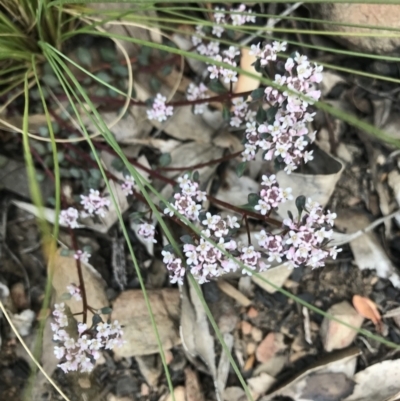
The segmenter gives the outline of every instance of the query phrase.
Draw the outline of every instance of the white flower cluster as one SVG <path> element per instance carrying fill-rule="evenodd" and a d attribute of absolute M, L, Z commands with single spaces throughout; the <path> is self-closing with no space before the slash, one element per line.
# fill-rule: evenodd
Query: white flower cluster
<path fill-rule="evenodd" d="M 329 257 L 336 258 L 337 253 L 342 250 L 335 247 L 328 248 L 328 242 L 333 233 L 332 227 L 337 214 L 328 211 L 324 213 L 322 208 L 319 204 L 308 199 L 303 213 L 301 218 L 289 218 L 284 220 L 283 223 L 285 229 L 283 234 L 270 235 L 264 230 L 260 231 L 256 236 L 259 244 L 268 255 L 268 262 L 276 261 L 280 263 L 285 259 L 285 263 L 288 267 L 293 268 L 302 265 L 317 268 L 325 265 L 325 260 Z"/>
<path fill-rule="evenodd" d="M 215 79 L 222 78 L 225 83 L 232 83 L 237 81 L 237 72 L 231 69 L 212 64 L 207 68 L 210 73 L 210 79 Z M 240 54 L 239 49 L 231 45 L 228 50 L 223 51 L 223 57 L 218 54 L 212 58 L 218 62 L 222 62 L 228 64 L 233 67 L 237 67 L 237 63 L 235 60 Z"/>
<path fill-rule="evenodd" d="M 90 189 L 89 196 L 81 195 L 81 203 L 84 209 L 81 213 L 82 217 L 85 217 L 97 215 L 104 218 L 107 210 L 110 205 L 110 200 L 106 198 L 101 196 L 99 190 Z"/>
<path fill-rule="evenodd" d="M 186 258 L 185 263 L 188 266 L 195 279 L 201 284 L 208 282 L 211 278 L 215 278 L 227 273 L 236 271 L 239 267 L 239 264 L 227 257 L 218 247 L 220 247 L 245 264 L 248 269 L 243 269 L 243 273 L 251 275 L 251 270 L 256 270 L 263 271 L 267 266 L 260 260 L 261 256 L 260 252 L 256 252 L 253 246 L 244 247 L 239 244 L 231 237 L 240 226 L 235 216 L 227 216 L 225 220 L 219 215 L 214 215 L 207 213 L 204 220 L 200 223 L 207 228 L 201 232 L 204 237 L 208 238 L 218 245 L 217 247 L 212 244 L 203 237 L 193 243 L 186 243 L 183 247 L 183 252 Z M 170 273 L 170 279 L 171 283 L 178 283 L 182 284 L 185 273 L 185 269 L 181 258 L 166 250 L 162 251 L 163 261 Z"/>
<path fill-rule="evenodd" d="M 226 9 L 216 7 L 214 10 L 214 19 L 215 23 L 213 26 L 211 34 L 217 38 L 220 38 L 225 30 L 224 25 L 229 24 L 237 26 L 241 26 L 248 22 L 255 23 L 256 19 L 251 10 L 247 9 L 245 5 L 241 4 L 238 8 L 230 10 L 232 13 L 225 13 Z M 211 41 L 207 43 L 203 42 L 206 35 L 205 28 L 201 25 L 196 26 L 196 35 L 192 35 L 192 42 L 199 54 L 214 57 L 220 53 L 220 45 L 218 41 Z"/>
<path fill-rule="evenodd" d="M 314 158 L 311 152 L 305 150 L 306 146 L 315 139 L 315 133 L 310 133 L 306 124 L 313 121 L 315 113 L 309 113 L 307 108 L 320 98 L 320 91 L 315 89 L 315 84 L 322 81 L 322 66 L 314 65 L 308 61 L 307 57 L 296 53 L 294 57 L 287 60 L 285 65 L 286 75 L 275 74 L 274 83 L 289 90 L 279 90 L 269 86 L 265 90 L 265 99 L 271 107 L 276 108 L 274 118 L 261 124 L 248 124 L 246 131 L 247 142 L 243 154 L 244 160 L 253 160 L 258 150 L 263 148 L 265 161 L 275 158 L 285 165 L 284 169 L 288 174 L 297 168 L 302 159 L 306 163 Z M 260 44 L 252 46 L 252 54 L 257 56 L 261 67 L 275 61 L 277 52 L 286 50 L 286 43 L 275 42 L 271 45 L 267 45 L 261 48 Z"/>
<path fill-rule="evenodd" d="M 258 211 L 264 216 L 274 208 L 278 208 L 279 204 L 284 203 L 288 200 L 292 200 L 293 198 L 292 193 L 291 195 L 292 189 L 291 188 L 287 188 L 284 190 L 280 188 L 276 180 L 276 175 L 271 175 L 270 177 L 263 175 L 261 184 L 262 188 L 260 192 L 260 199 L 258 200 L 258 204 L 253 208 Z"/>
<path fill-rule="evenodd" d="M 100 216 L 104 218 L 110 205 L 110 200 L 100 195 L 99 190 L 90 189 L 88 196 L 80 195 L 83 209 L 80 213 L 76 208 L 70 207 L 60 212 L 59 219 L 59 223 L 72 229 L 79 228 L 78 221 L 79 217 L 85 218 L 88 217 L 92 217 L 96 215 Z M 133 176 L 125 176 L 125 180 L 121 184 L 121 188 L 126 196 L 133 194 L 135 183 Z M 87 256 L 88 259 L 91 255 L 84 253 L 83 257 Z M 79 255 L 79 250 L 75 257 L 77 260 Z M 82 261 L 87 262 L 87 259 Z"/>
<path fill-rule="evenodd" d="M 80 217 L 84 218 L 90 216 L 98 215 L 99 216 L 104 217 L 108 207 L 110 206 L 110 201 L 106 198 L 101 196 L 98 190 L 90 189 L 89 196 L 81 195 L 81 203 L 84 210 L 80 212 L 75 208 L 69 207 L 68 209 L 60 211 L 59 219 L 59 223 L 62 225 L 72 228 L 72 229 L 79 228 L 78 219 Z"/>
<path fill-rule="evenodd" d="M 255 117 L 256 113 L 249 109 L 249 105 L 245 101 L 243 97 L 239 97 L 232 100 L 232 116 L 230 120 L 230 125 L 234 127 L 240 127 L 246 121 L 246 127 L 248 127 L 256 124 Z"/>
<path fill-rule="evenodd" d="M 171 106 L 167 106 L 166 103 L 166 97 L 162 96 L 161 94 L 157 94 L 157 95 L 153 102 L 151 110 L 147 110 L 147 115 L 149 120 L 156 120 L 160 122 L 166 121 L 168 117 L 173 115 L 173 107 Z"/>
<path fill-rule="evenodd" d="M 198 86 L 191 82 L 187 90 L 187 100 L 192 101 L 193 101 L 206 98 L 207 87 L 202 83 L 201 82 Z M 208 103 L 202 103 L 200 104 L 195 104 L 194 107 L 194 114 L 200 114 L 204 113 L 205 107 L 206 107 Z"/>
<path fill-rule="evenodd" d="M 67 286 L 67 290 L 70 295 L 78 301 L 82 300 L 80 288 L 74 284 L 71 284 Z"/>
<path fill-rule="evenodd" d="M 143 223 L 139 225 L 138 233 L 137 234 L 142 237 L 145 241 L 156 243 L 157 243 L 157 240 L 154 238 L 155 234 L 155 226 L 151 224 L 147 223 Z"/>
<path fill-rule="evenodd" d="M 123 344 L 122 336 L 123 332 L 117 320 L 111 324 L 102 322 L 89 329 L 86 324 L 78 323 L 78 332 L 76 338 L 71 337 L 66 330 L 68 326 L 68 318 L 65 312 L 65 306 L 62 302 L 61 304 L 55 304 L 53 315 L 55 319 L 55 323 L 51 323 L 52 331 L 54 332 L 53 339 L 59 344 L 53 348 L 57 359 L 63 359 L 66 361 L 57 365 L 66 373 L 71 371 L 90 372 L 93 370 L 95 362 L 100 356 L 100 349 L 112 349 Z"/>
<path fill-rule="evenodd" d="M 122 184 L 121 183 L 121 188 L 125 195 L 125 196 L 132 195 L 136 184 L 134 178 L 131 176 L 126 176 L 123 178 L 125 178 Z"/>
<path fill-rule="evenodd" d="M 88 252 L 79 250 L 77 250 L 74 255 L 74 258 L 83 262 L 84 263 L 88 263 L 89 259 L 92 256 Z"/>
<path fill-rule="evenodd" d="M 178 180 L 180 192 L 174 194 L 174 202 L 172 205 L 173 207 L 169 206 L 164 209 L 164 214 L 171 216 L 173 216 L 175 210 L 187 218 L 192 221 L 197 221 L 201 208 L 201 204 L 196 202 L 203 202 L 206 198 L 206 193 L 198 189 L 199 185 L 197 182 L 190 180 L 189 174 L 185 174 L 183 177 L 179 177 Z"/>

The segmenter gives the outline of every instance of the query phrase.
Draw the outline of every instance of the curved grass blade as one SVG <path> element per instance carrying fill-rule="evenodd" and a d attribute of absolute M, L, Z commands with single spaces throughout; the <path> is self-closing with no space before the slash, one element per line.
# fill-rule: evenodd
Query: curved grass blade
<path fill-rule="evenodd" d="M 157 341 L 161 358 L 171 395 L 173 401 L 175 401 L 174 391 L 171 378 L 167 364 L 158 330 L 144 283 L 136 257 L 132 247 L 126 227 L 116 199 L 114 195 L 103 167 L 100 159 L 87 131 L 71 96 L 72 95 L 77 103 L 81 105 L 86 112 L 79 97 L 68 82 L 63 76 L 63 72 L 67 74 L 82 96 L 87 97 L 85 92 L 68 68 L 57 55 L 44 45 L 45 52 L 47 53 L 49 62 L 52 64 L 53 69 L 61 83 L 64 91 L 67 95 L 71 106 L 93 153 L 110 195 L 113 204 L 116 210 L 119 222 L 131 256 L 133 261 L 149 314 L 152 325 Z M 88 103 L 92 113 L 96 118 L 96 120 L 86 111 L 87 115 L 97 127 L 101 131 L 107 128 L 91 102 Z M 55 63 L 58 62 L 61 68 Z"/>

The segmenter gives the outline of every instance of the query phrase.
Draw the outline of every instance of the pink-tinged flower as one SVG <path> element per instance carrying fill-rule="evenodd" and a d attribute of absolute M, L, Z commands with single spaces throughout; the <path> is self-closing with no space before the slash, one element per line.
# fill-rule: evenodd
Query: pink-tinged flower
<path fill-rule="evenodd" d="M 54 349 L 54 353 L 57 359 L 62 359 L 64 357 L 65 353 L 65 349 L 66 348 L 62 347 L 55 346 Z"/>
<path fill-rule="evenodd" d="M 138 235 L 142 237 L 145 241 L 156 243 L 158 241 L 154 238 L 155 234 L 155 229 L 154 225 L 147 223 L 141 223 L 138 230 Z"/>
<path fill-rule="evenodd" d="M 292 58 L 288 58 L 285 64 L 285 70 L 289 72 L 290 73 L 295 65 L 294 60 Z"/>
<path fill-rule="evenodd" d="M 304 157 L 303 155 L 304 161 L 306 163 L 314 159 L 313 152 L 313 150 L 309 151 L 304 152 Z"/>
<path fill-rule="evenodd" d="M 110 201 L 107 199 L 101 196 L 99 190 L 90 189 L 89 196 L 81 195 L 81 203 L 84 207 L 85 211 L 89 216 L 98 215 L 104 217 L 107 210 L 110 205 Z"/>
<path fill-rule="evenodd" d="M 257 202 L 259 203 L 255 206 L 254 207 L 255 210 L 259 211 L 262 215 L 266 215 L 271 208 L 269 204 L 263 200 L 261 199 Z"/>
<path fill-rule="evenodd" d="M 169 117 L 173 115 L 173 107 L 171 106 L 167 106 L 166 103 L 166 97 L 162 96 L 161 94 L 157 94 L 157 95 L 153 102 L 151 110 L 147 110 L 148 119 L 151 120 L 156 120 L 160 122 L 164 121 Z"/>
<path fill-rule="evenodd" d="M 82 300 L 80 288 L 74 284 L 71 284 L 67 286 L 67 290 L 69 294 L 77 300 L 79 301 Z"/>
<path fill-rule="evenodd" d="M 238 220 L 236 216 L 232 216 L 228 215 L 227 218 L 227 223 L 228 227 L 232 229 L 236 228 L 240 228 L 240 223 L 239 225 Z"/>
<path fill-rule="evenodd" d="M 135 181 L 133 177 L 131 176 L 125 176 L 124 182 L 121 184 L 121 188 L 126 196 L 131 195 L 133 195 L 134 191 Z"/>
<path fill-rule="evenodd" d="M 74 258 L 77 260 L 79 260 L 84 263 L 88 263 L 89 259 L 92 256 L 88 252 L 79 250 L 77 250 L 74 255 Z"/>
<path fill-rule="evenodd" d="M 107 337 L 111 334 L 110 333 L 109 325 L 106 323 L 100 322 L 102 323 L 98 323 L 96 327 L 97 333 L 97 338 Z"/>
<path fill-rule="evenodd" d="M 78 224 L 77 220 L 79 217 L 79 213 L 77 209 L 71 207 L 69 208 L 60 212 L 59 221 L 60 225 L 69 227 L 73 229 L 78 228 L 79 228 L 79 224 Z"/>
<path fill-rule="evenodd" d="M 196 86 L 195 84 L 191 83 L 190 84 L 187 91 L 187 98 L 189 101 L 193 101 L 203 99 L 207 98 L 206 97 L 207 88 L 202 82 L 200 85 Z M 208 103 L 201 103 L 203 104 L 198 104 L 194 105 L 194 113 L 197 114 L 202 114 L 204 111 Z"/>

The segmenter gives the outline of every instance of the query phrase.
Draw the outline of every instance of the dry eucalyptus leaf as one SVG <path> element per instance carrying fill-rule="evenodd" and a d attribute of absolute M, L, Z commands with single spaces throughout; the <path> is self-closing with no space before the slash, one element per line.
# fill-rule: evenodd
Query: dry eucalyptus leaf
<path fill-rule="evenodd" d="M 71 284 L 79 285 L 79 281 L 76 263 L 76 261 L 71 251 L 69 256 L 62 256 L 63 251 L 60 247 L 55 255 L 54 264 L 54 273 L 52 279 L 52 285 L 56 292 L 58 300 L 67 292 L 67 286 Z M 105 290 L 106 288 L 106 284 L 97 271 L 89 264 L 81 262 L 82 271 L 88 305 L 97 310 L 109 305 Z M 82 312 L 82 301 L 79 301 L 74 298 L 62 301 L 70 308 L 72 314 Z M 90 323 L 93 315 L 92 312 L 88 311 L 88 320 Z M 82 315 L 75 316 L 77 321 L 82 321 Z"/>
<path fill-rule="evenodd" d="M 188 284 L 181 287 L 182 305 L 181 323 L 180 332 L 184 349 L 189 355 L 189 357 L 194 358 L 198 357 L 205 363 L 206 367 L 205 371 L 212 375 L 215 380 L 216 376 L 215 353 L 214 348 L 214 339 L 209 330 L 208 319 L 200 300 L 195 290 L 189 281 Z M 197 335 L 201 332 L 201 336 Z"/>
<path fill-rule="evenodd" d="M 272 267 L 265 271 L 257 274 L 264 279 L 269 281 L 279 288 L 282 287 L 286 280 L 288 279 L 292 272 L 293 271 L 283 264 L 273 267 Z M 268 284 L 258 277 L 252 274 L 251 278 L 253 282 L 262 288 L 269 293 L 276 293 L 277 289 Z"/>
<path fill-rule="evenodd" d="M 332 350 L 345 348 L 349 346 L 357 336 L 357 331 L 329 318 L 325 317 L 321 326 L 320 333 L 324 348 L 328 352 L 332 351 Z M 362 326 L 364 319 L 346 300 L 330 307 L 327 313 L 354 327 L 359 328 Z"/>
<path fill-rule="evenodd" d="M 201 144 L 194 142 L 189 142 L 184 144 L 183 144 L 175 149 L 170 153 L 171 157 L 171 162 L 169 167 L 180 168 L 184 168 L 188 166 L 209 162 L 210 161 L 221 157 L 223 149 L 211 144 Z M 217 163 L 212 165 L 196 169 L 200 176 L 201 183 L 206 183 L 212 175 L 217 167 Z M 166 171 L 165 175 L 169 177 L 174 177 L 181 176 L 185 170 L 181 171 Z"/>
<path fill-rule="evenodd" d="M 216 363 L 216 357 L 214 347 L 214 339 L 209 330 L 208 319 L 203 306 L 191 282 L 189 282 L 181 287 L 182 306 L 181 323 L 180 332 L 184 349 L 191 362 L 196 363 L 196 357 L 200 358 L 202 362 L 206 365 L 202 366 L 197 363 L 197 367 L 206 373 L 211 375 L 213 379 L 218 401 L 222 400 L 222 392 L 226 384 L 227 356 L 223 351 L 217 370 Z M 227 345 L 231 348 L 233 344 L 233 337 L 228 333 L 224 333 L 224 337 L 227 341 Z"/>
<path fill-rule="evenodd" d="M 254 90 L 258 88 L 260 84 L 259 80 L 248 76 L 243 74 L 240 74 L 237 81 L 234 89 L 234 93 L 239 93 Z M 241 51 L 240 68 L 245 71 L 261 77 L 261 73 L 257 72 L 252 64 L 257 60 L 256 56 L 250 54 L 250 48 L 242 48 Z"/>
<path fill-rule="evenodd" d="M 17 207 L 30 213 L 34 215 L 35 217 L 40 218 L 43 216 L 49 223 L 54 224 L 56 217 L 55 210 L 53 209 L 48 208 L 44 207 L 40 209 L 40 212 L 38 209 L 35 205 L 25 202 L 19 201 L 14 200 L 12 203 L 17 206 Z M 66 225 L 60 224 L 61 227 L 67 227 Z M 84 225 L 80 224 L 79 227 L 80 228 L 84 227 Z"/>
<path fill-rule="evenodd" d="M 343 171 L 344 166 L 342 162 L 317 148 L 314 151 L 314 160 L 308 163 L 304 167 L 304 173 L 293 172 L 289 175 L 282 171 L 280 171 L 276 174 L 279 185 L 283 188 L 292 188 L 293 200 L 285 202 L 279 206 L 278 211 L 279 215 L 283 218 L 287 218 L 289 210 L 294 214 L 296 210 L 295 201 L 296 197 L 303 195 L 324 206 L 326 205 L 335 188 L 336 184 L 340 178 Z"/>
<path fill-rule="evenodd" d="M 386 401 L 386 400 L 400 391 L 400 359 L 390 360 L 375 364 L 357 373 L 353 379 L 356 383 L 356 385 L 352 394 L 342 401 Z"/>
<path fill-rule="evenodd" d="M 207 66 L 205 62 L 188 57 L 187 56 L 186 60 L 189 65 L 194 72 L 199 76 L 203 76 L 203 75 L 207 70 Z M 173 33 L 172 38 L 174 42 L 181 50 L 188 51 L 192 49 L 193 45 L 191 41 L 185 36 L 178 34 L 174 34 Z"/>
<path fill-rule="evenodd" d="M 354 256 L 356 265 L 362 270 L 369 269 L 376 270 L 378 277 L 389 279 L 394 287 L 400 288 L 400 277 L 397 272 L 395 267 L 387 255 L 375 233 L 369 232 L 354 239 L 349 243 Z M 338 217 L 335 221 L 336 228 L 346 232 L 349 237 L 352 233 L 363 229 L 369 226 L 370 222 L 367 216 L 362 212 L 355 210 L 343 210 L 338 212 Z M 339 238 L 343 239 L 343 235 Z"/>
<path fill-rule="evenodd" d="M 146 110 L 144 107 L 138 107 L 136 106 L 129 109 L 129 111 L 120 119 L 118 123 L 111 127 L 111 131 L 119 143 L 130 143 L 131 140 L 146 138 L 150 133 L 152 126 L 148 120 Z M 107 126 L 117 119 L 121 111 L 111 112 L 100 112 L 101 118 Z M 97 132 L 98 129 L 86 113 L 82 113 L 82 119 L 87 129 L 93 132 Z"/>
<path fill-rule="evenodd" d="M 369 299 L 358 295 L 354 295 L 352 301 L 354 307 L 359 314 L 364 317 L 372 321 L 377 326 L 381 321 L 381 316 L 379 311 L 375 303 Z"/>
<path fill-rule="evenodd" d="M 360 353 L 359 349 L 352 348 L 329 355 L 319 361 L 318 365 L 307 369 L 301 374 L 296 376 L 294 380 L 270 394 L 261 398 L 260 401 L 270 401 L 275 400 L 278 396 L 285 397 L 289 397 L 294 400 L 303 401 L 327 400 L 334 401 L 341 399 L 340 397 L 338 398 L 328 399 L 325 394 L 321 394 L 321 397 L 314 397 L 313 399 L 305 398 L 304 395 L 308 395 L 307 390 L 307 383 L 310 383 L 310 377 L 317 375 L 328 373 L 332 373 L 334 374 L 341 373 L 350 379 L 353 377 L 355 370 L 357 361 L 357 357 Z M 338 387 L 340 389 L 339 385 L 343 382 L 339 380 Z"/>
<path fill-rule="evenodd" d="M 192 140 L 199 143 L 210 143 L 214 134 L 220 127 L 218 126 L 210 126 L 201 115 L 192 113 L 191 106 L 181 106 L 174 109 L 174 114 L 165 122 L 161 123 L 152 119 L 151 122 L 157 129 L 161 129 L 173 138 L 183 141 Z"/>
<path fill-rule="evenodd" d="M 230 369 L 230 362 L 228 354 L 223 350 L 218 364 L 217 373 L 217 386 L 219 394 L 223 394 L 227 382 Z M 230 353 L 231 353 L 234 341 L 233 335 L 229 333 L 223 333 L 223 337 L 224 341 L 228 348 Z"/>
<path fill-rule="evenodd" d="M 236 172 L 231 169 L 226 171 L 224 177 L 224 181 L 220 187 L 215 197 L 220 200 L 233 205 L 237 206 L 246 204 L 248 201 L 248 193 L 257 193 L 260 187 L 258 183 L 254 180 L 249 177 L 245 176 L 239 178 L 236 173 Z"/>
<path fill-rule="evenodd" d="M 149 355 L 159 352 L 157 340 L 146 305 L 143 294 L 141 290 L 129 290 L 121 293 L 112 304 L 111 320 L 117 319 L 123 328 L 125 344 L 122 347 L 114 349 L 114 354 L 119 357 L 123 357 Z M 163 349 L 167 350 L 181 343 L 176 326 L 179 319 L 180 310 L 179 305 L 179 292 L 175 289 L 163 289 L 155 291 L 149 290 L 147 292 L 156 324 L 158 329 Z"/>

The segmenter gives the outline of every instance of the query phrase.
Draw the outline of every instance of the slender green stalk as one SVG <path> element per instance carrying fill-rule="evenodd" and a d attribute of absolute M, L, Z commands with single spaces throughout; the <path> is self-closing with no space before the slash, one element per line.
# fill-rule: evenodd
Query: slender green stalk
<path fill-rule="evenodd" d="M 116 211 L 121 228 L 134 264 L 135 268 L 143 294 L 146 305 L 157 341 L 160 355 L 166 376 L 169 388 L 173 401 L 175 401 L 174 391 L 172 382 L 162 345 L 159 333 L 152 309 L 137 260 L 131 244 L 127 230 L 117 201 L 108 180 L 100 159 L 87 131 L 79 113 L 70 94 L 74 96 L 76 102 L 81 105 L 84 110 L 86 110 L 78 96 L 64 77 L 63 72 L 67 74 L 69 78 L 87 102 L 93 115 L 97 118 L 95 119 L 87 111 L 87 115 L 99 130 L 103 130 L 107 128 L 94 106 L 87 97 L 86 93 L 74 76 L 59 57 L 44 44 L 42 44 L 55 73 L 60 81 L 72 107 L 85 136 L 93 153 L 110 195 L 111 199 Z M 63 71 L 58 66 L 56 62 L 62 67 Z"/>

